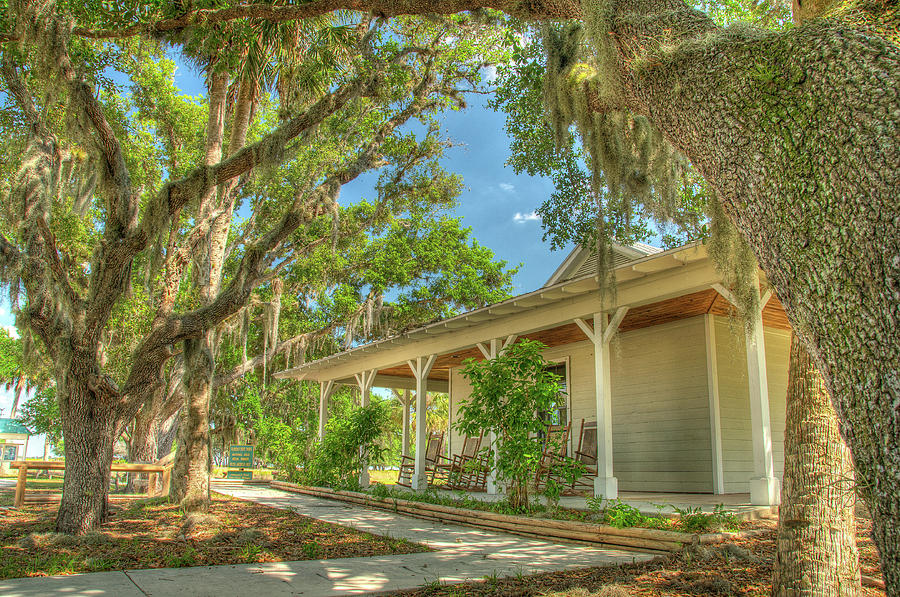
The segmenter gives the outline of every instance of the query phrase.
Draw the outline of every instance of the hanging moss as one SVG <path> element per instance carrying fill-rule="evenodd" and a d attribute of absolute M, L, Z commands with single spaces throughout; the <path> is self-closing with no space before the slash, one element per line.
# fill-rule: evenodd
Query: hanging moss
<path fill-rule="evenodd" d="M 709 255 L 724 284 L 732 293 L 736 302 L 738 320 L 746 326 L 752 325 L 760 302 L 757 273 L 758 263 L 749 245 L 731 221 L 714 192 L 710 193 L 708 201 L 708 214 L 710 221 L 710 235 L 707 245 Z"/>
<path fill-rule="evenodd" d="M 603 299 L 614 296 L 612 221 L 628 231 L 634 218 L 650 218 L 661 230 L 669 223 L 683 224 L 687 215 L 682 194 L 682 187 L 689 182 L 690 163 L 647 117 L 630 113 L 622 109 L 620 72 L 609 31 L 606 2 L 602 0 L 582 0 L 585 22 L 543 26 L 542 37 L 546 55 L 544 100 L 547 119 L 553 130 L 557 148 L 567 148 L 574 127 L 589 157 L 592 189 L 597 198 L 596 248 Z M 740 320 L 748 324 L 759 305 L 756 258 L 713 196 L 709 201 L 710 236 L 709 251 L 714 264 L 737 301 Z M 672 45 L 663 38 L 653 51 L 661 55 L 674 51 Z"/>

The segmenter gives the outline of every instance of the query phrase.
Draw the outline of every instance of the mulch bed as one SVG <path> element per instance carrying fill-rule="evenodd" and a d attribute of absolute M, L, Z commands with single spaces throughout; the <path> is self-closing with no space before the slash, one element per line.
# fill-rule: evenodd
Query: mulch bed
<path fill-rule="evenodd" d="M 215 494 L 209 514 L 185 518 L 177 505 L 158 499 L 121 501 L 113 504 L 114 512 L 100 530 L 82 537 L 74 537 L 53 533 L 57 504 L 28 505 L 20 509 L 0 509 L 0 579 L 16 577 L 146 568 L 198 566 L 400 554 L 428 551 L 426 547 L 405 540 L 381 537 L 310 518 L 288 511 Z"/>
<path fill-rule="evenodd" d="M 480 595 L 511 597 L 539 596 L 544 597 L 644 597 L 657 596 L 673 597 L 707 595 L 738 596 L 768 596 L 771 591 L 771 579 L 775 550 L 775 522 L 757 521 L 752 526 L 765 532 L 752 537 L 733 541 L 723 546 L 695 548 L 684 553 L 664 557 L 648 563 L 583 569 L 503 579 L 488 578 L 483 581 L 454 585 L 428 585 L 416 590 L 398 592 L 394 595 L 406 597 Z M 858 526 L 861 569 L 864 575 L 879 577 L 877 552 L 869 536 L 869 521 L 860 519 Z M 864 587 L 861 594 L 866 597 L 884 596 L 884 590 Z"/>

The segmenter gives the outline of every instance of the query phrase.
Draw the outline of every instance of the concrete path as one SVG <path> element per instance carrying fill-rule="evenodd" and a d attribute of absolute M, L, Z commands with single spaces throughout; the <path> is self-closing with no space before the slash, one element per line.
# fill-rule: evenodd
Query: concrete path
<path fill-rule="evenodd" d="M 314 596 L 368 594 L 418 587 L 431 582 L 451 583 L 493 576 L 499 577 L 601 565 L 612 565 L 652 559 L 650 554 L 593 548 L 535 540 L 454 525 L 443 525 L 375 509 L 265 488 L 248 488 L 220 490 L 225 493 L 275 507 L 293 510 L 303 515 L 377 534 L 406 539 L 426 544 L 436 552 L 390 556 L 335 559 L 262 564 L 105 572 L 58 577 L 15 579 L 0 582 L 0 595 L 11 597 L 47 595 L 114 595 L 124 597 L 148 595 L 163 595 L 224 597 L 247 595 L 266 596 Z"/>

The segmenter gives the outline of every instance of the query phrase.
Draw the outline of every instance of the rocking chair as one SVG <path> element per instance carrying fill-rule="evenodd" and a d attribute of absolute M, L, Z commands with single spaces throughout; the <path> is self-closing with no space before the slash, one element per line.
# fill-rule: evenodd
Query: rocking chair
<path fill-rule="evenodd" d="M 483 437 L 483 433 L 477 437 L 468 437 L 464 440 L 462 452 L 458 454 L 454 454 L 451 459 L 444 459 L 446 463 L 441 465 L 446 471 L 448 481 L 446 487 L 449 489 L 469 491 L 485 491 L 488 469 L 484 456 L 480 454 Z"/>
<path fill-rule="evenodd" d="M 537 491 L 541 491 L 545 485 L 552 471 L 553 465 L 559 462 L 566 456 L 571 428 L 571 424 L 565 425 L 548 425 L 544 434 L 542 452 L 534 480 L 534 486 Z"/>
<path fill-rule="evenodd" d="M 428 485 L 432 485 L 434 482 L 443 446 L 443 433 L 439 431 L 435 431 L 430 433 L 427 440 L 425 458 L 425 472 Z M 415 458 L 407 455 L 401 455 L 401 459 L 397 485 L 409 488 L 412 488 L 412 479 L 415 472 Z"/>
<path fill-rule="evenodd" d="M 596 421 L 590 422 L 586 422 L 582 418 L 581 431 L 578 448 L 575 452 L 574 459 L 582 464 L 584 471 L 583 475 L 574 481 L 572 485 L 572 490 L 588 490 L 593 491 L 593 479 L 597 474 L 597 458 L 598 454 L 597 433 L 597 425 Z"/>

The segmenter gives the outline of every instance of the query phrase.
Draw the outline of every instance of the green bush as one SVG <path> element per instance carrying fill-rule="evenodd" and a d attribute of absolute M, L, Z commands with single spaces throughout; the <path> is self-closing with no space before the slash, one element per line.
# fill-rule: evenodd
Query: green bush
<path fill-rule="evenodd" d="M 700 507 L 682 509 L 672 506 L 680 516 L 674 525 L 679 531 L 691 533 L 698 533 L 715 532 L 725 530 L 736 530 L 739 525 L 739 520 L 735 515 L 726 511 L 723 504 L 717 504 L 712 513 L 704 513 Z"/>
<path fill-rule="evenodd" d="M 378 441 L 390 423 L 390 414 L 387 404 L 382 402 L 374 402 L 367 406 L 353 409 L 344 416 L 331 418 L 327 423 L 324 439 L 315 446 L 312 458 L 305 468 L 297 472 L 300 482 L 311 485 L 353 490 L 359 490 L 359 474 L 364 466 L 380 457 L 384 449 Z"/>
<path fill-rule="evenodd" d="M 535 413 L 548 412 L 556 405 L 561 391 L 558 376 L 547 370 L 547 363 L 542 355 L 545 345 L 537 341 L 523 340 L 514 344 L 495 358 L 478 361 L 470 359 L 464 362 L 462 372 L 473 388 L 468 400 L 460 405 L 456 428 L 462 433 L 469 435 L 491 432 L 496 439 L 491 447 L 497 454 L 497 475 L 499 480 L 506 484 L 508 498 L 513 509 L 528 509 L 528 484 L 533 477 L 541 456 L 542 444 L 539 434 L 546 424 Z"/>

